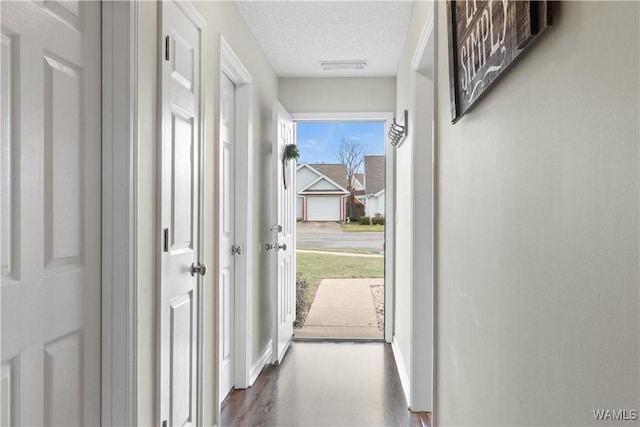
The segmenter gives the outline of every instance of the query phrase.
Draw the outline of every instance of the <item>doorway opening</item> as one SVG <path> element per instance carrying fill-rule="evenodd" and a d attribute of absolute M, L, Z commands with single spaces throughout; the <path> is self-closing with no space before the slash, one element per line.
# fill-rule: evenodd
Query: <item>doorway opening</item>
<path fill-rule="evenodd" d="M 296 315 L 294 334 L 295 339 L 351 339 L 382 340 L 385 336 L 385 286 L 389 286 L 385 279 L 385 227 L 387 215 L 387 160 L 385 155 L 386 117 L 354 118 L 294 117 L 296 141 L 300 155 L 296 170 Z"/>

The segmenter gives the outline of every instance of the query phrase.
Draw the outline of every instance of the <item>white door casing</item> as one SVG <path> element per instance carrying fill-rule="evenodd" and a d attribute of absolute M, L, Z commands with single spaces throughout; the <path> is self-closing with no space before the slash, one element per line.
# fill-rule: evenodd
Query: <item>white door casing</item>
<path fill-rule="evenodd" d="M 232 337 L 226 344 L 232 344 L 233 363 L 231 375 L 232 386 L 236 388 L 248 388 L 256 377 L 250 374 L 250 362 L 249 352 L 251 347 L 250 318 L 251 314 L 249 310 L 251 297 L 250 283 L 256 259 L 255 247 L 251 250 L 254 229 L 252 225 L 253 209 L 253 149 L 252 122 L 253 110 L 252 106 L 253 92 L 252 76 L 224 38 L 220 35 L 220 85 L 224 80 L 229 81 L 234 85 L 233 138 L 233 155 L 235 162 L 225 168 L 222 142 L 222 138 L 218 138 L 220 144 L 216 145 L 217 155 L 217 190 L 216 194 L 217 220 L 215 239 L 217 243 L 217 254 L 230 254 L 233 245 L 242 248 L 240 253 L 235 252 L 233 259 L 233 299 L 231 309 L 225 310 L 234 317 L 228 321 L 233 324 Z M 217 256 L 216 271 L 218 275 L 217 292 L 216 359 L 216 378 L 221 378 L 222 366 L 222 347 L 225 339 L 221 317 L 223 310 L 222 285 L 220 274 L 226 261 L 224 256 Z M 232 220 L 234 239 L 223 240 L 224 229 L 223 218 L 227 215 Z M 221 387 L 217 385 L 216 410 L 219 425 L 220 404 L 229 390 L 221 393 Z M 225 187 L 227 182 L 231 183 L 233 206 L 225 200 Z M 219 107 L 221 112 L 225 109 L 221 88 L 219 99 Z"/>
<path fill-rule="evenodd" d="M 295 144 L 295 128 L 293 120 L 281 104 L 277 100 L 274 104 L 274 138 L 272 156 L 276 200 L 274 217 L 277 221 L 273 228 L 274 242 L 273 248 L 276 265 L 273 275 L 272 292 L 273 292 L 272 305 L 274 309 L 273 344 L 272 357 L 275 364 L 280 363 L 293 337 L 293 322 L 295 318 L 295 312 L 296 236 L 296 205 L 295 160 L 283 162 L 284 151 L 287 144 Z M 283 178 L 287 179 L 287 188 L 285 189 Z"/>
<path fill-rule="evenodd" d="M 200 300 L 204 272 L 199 261 L 202 257 L 201 242 L 201 193 L 202 111 L 201 104 L 202 24 L 200 19 L 188 3 L 164 1 L 160 7 L 162 43 L 160 98 L 161 106 L 161 147 L 159 151 L 160 207 L 160 266 L 158 364 L 158 424 L 171 426 L 197 425 L 199 415 L 199 377 L 201 370 L 198 362 L 200 351 L 199 326 L 201 313 Z"/>
<path fill-rule="evenodd" d="M 221 403 L 234 385 L 234 333 L 235 255 L 235 193 L 235 154 L 235 97 L 236 88 L 234 84 L 225 74 L 221 72 L 220 91 L 220 114 L 221 180 L 220 231 L 219 264 L 219 311 L 218 324 L 220 329 L 218 346 L 219 352 L 219 399 Z"/>
<path fill-rule="evenodd" d="M 138 96 L 138 2 L 119 2 L 107 1 L 101 2 L 102 12 L 102 235 L 102 326 L 101 424 L 107 426 L 138 425 L 137 396 L 137 332 L 138 226 Z"/>
<path fill-rule="evenodd" d="M 433 412 L 435 398 L 433 377 L 435 332 L 434 301 L 435 277 L 434 269 L 436 253 L 435 238 L 435 220 L 436 174 L 434 170 L 436 150 L 434 124 L 436 115 L 435 106 L 435 84 L 434 67 L 435 57 L 434 18 L 437 14 L 437 4 L 434 4 L 425 21 L 411 64 L 411 85 L 412 99 L 410 116 L 414 117 L 411 128 L 413 141 L 411 148 L 413 162 L 410 193 L 412 202 L 411 211 L 411 239 L 408 243 L 414 256 L 411 262 L 411 282 L 410 289 L 411 309 L 409 382 L 410 388 L 407 398 L 408 404 L 413 411 Z M 421 255 L 419 261 L 415 257 L 416 253 Z"/>
<path fill-rule="evenodd" d="M 2 118 L 1 191 L 2 291 L 1 424 L 6 425 L 98 425 L 100 421 L 100 358 L 101 136 L 101 84 L 100 3 L 71 1 L 63 3 L 4 2 L 0 5 L 2 18 Z"/>

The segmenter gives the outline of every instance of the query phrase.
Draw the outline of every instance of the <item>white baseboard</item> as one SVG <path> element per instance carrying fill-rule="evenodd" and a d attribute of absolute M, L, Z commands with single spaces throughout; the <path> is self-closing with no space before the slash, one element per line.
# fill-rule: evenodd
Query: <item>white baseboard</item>
<path fill-rule="evenodd" d="M 270 340 L 265 347 L 255 364 L 251 367 L 249 375 L 249 386 L 252 386 L 262 370 L 271 358 L 272 354 L 272 341 Z"/>
<path fill-rule="evenodd" d="M 408 406 L 412 405 L 411 404 L 410 395 L 410 381 L 407 367 L 404 362 L 402 355 L 395 337 L 393 337 L 391 345 L 392 349 L 398 371 L 401 383 Z"/>

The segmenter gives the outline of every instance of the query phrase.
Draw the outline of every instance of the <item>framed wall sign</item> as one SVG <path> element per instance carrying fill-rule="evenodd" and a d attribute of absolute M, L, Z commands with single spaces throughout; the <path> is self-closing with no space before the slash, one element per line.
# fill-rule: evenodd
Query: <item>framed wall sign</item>
<path fill-rule="evenodd" d="M 547 1 L 501 0 L 463 0 L 459 1 L 447 0 L 449 67 L 452 122 L 456 122 L 478 101 L 512 63 L 547 26 L 551 24 L 551 11 Z"/>

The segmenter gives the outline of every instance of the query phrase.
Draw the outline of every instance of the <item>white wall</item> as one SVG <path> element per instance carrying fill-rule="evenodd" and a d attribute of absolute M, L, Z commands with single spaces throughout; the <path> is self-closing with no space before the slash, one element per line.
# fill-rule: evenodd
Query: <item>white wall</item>
<path fill-rule="evenodd" d="M 439 7 L 438 20 L 437 115 L 437 337 L 435 422 L 439 425 L 603 425 L 594 420 L 592 409 L 639 409 L 639 195 L 639 5 L 635 2 L 555 2 L 554 25 L 475 107 L 455 125 L 450 124 L 446 8 Z"/>
<path fill-rule="evenodd" d="M 395 77 L 383 77 L 381 78 L 279 78 L 279 97 L 282 104 L 290 113 L 357 112 L 382 112 L 395 111 Z"/>
<path fill-rule="evenodd" d="M 252 163 L 255 212 L 267 212 L 270 199 L 270 128 L 272 104 L 277 97 L 278 80 L 266 57 L 239 13 L 234 2 L 192 2 L 207 23 L 207 39 L 205 43 L 205 69 L 202 75 L 205 94 L 205 204 L 204 209 L 205 263 L 211 267 L 217 264 L 215 227 L 217 212 L 215 203 L 217 186 L 216 177 L 218 131 L 219 41 L 222 34 L 253 77 L 254 90 L 253 109 L 253 150 L 256 156 Z M 155 2 L 140 2 L 140 124 L 139 213 L 140 221 L 138 258 L 140 263 L 139 273 L 138 306 L 138 425 L 155 425 L 155 384 L 154 380 L 156 283 L 156 243 L 154 238 L 156 213 L 156 133 L 157 25 L 157 6 Z M 253 364 L 270 341 L 270 297 L 266 280 L 269 266 L 260 245 L 262 229 L 266 229 L 270 220 L 263 215 L 254 215 L 249 224 L 255 229 L 256 241 L 247 243 L 246 250 L 255 250 L 257 263 L 252 269 L 250 284 L 253 297 L 249 311 L 252 315 L 250 326 L 250 358 Z M 205 276 L 204 307 L 204 425 L 213 425 L 215 421 L 215 358 L 216 304 L 217 274 L 213 270 Z"/>

